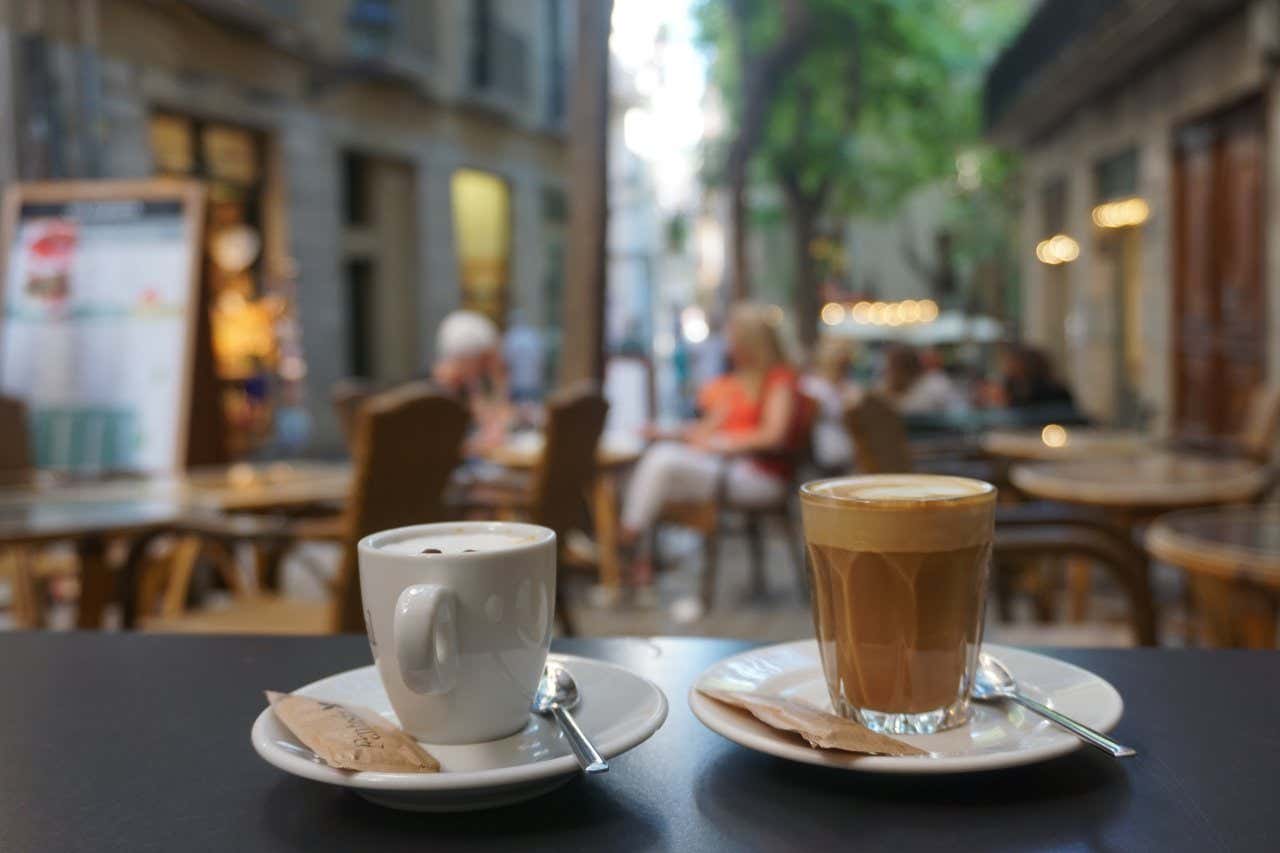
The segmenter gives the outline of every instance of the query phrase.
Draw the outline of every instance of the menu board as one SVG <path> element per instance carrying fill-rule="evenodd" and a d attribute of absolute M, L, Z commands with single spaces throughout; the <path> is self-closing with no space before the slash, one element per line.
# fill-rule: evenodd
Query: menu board
<path fill-rule="evenodd" d="M 30 413 L 37 466 L 84 473 L 111 471 L 164 472 L 184 465 L 190 422 L 197 318 L 200 307 L 199 267 L 204 195 L 198 182 L 159 181 L 21 184 L 7 191 L 4 210 L 3 313 L 0 317 L 0 393 L 24 400 Z"/>

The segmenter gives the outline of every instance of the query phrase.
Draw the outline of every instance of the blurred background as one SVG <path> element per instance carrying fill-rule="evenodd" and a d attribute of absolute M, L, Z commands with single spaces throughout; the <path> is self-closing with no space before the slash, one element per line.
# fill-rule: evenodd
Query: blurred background
<path fill-rule="evenodd" d="M 744 453 L 780 483 L 854 470 L 936 470 L 998 482 L 1012 509 L 997 625 L 1005 638 L 1081 643 L 1132 643 L 1158 620 L 1162 640 L 1200 637 L 1193 570 L 1150 557 L 1143 543 L 1163 511 L 1266 501 L 1280 400 L 1280 240 L 1272 236 L 1280 4 L 1273 0 L 0 0 L 0 189 L 8 188 L 0 391 L 22 403 L 31 452 L 12 530 L 31 533 L 30 506 L 68 498 L 68 481 L 110 480 L 123 473 L 168 488 L 95 501 L 175 500 L 188 510 L 195 481 L 216 492 L 224 515 L 236 488 L 289 491 L 297 478 L 338 484 L 305 500 L 249 506 L 256 525 L 240 532 L 183 529 L 187 551 L 158 538 L 147 557 L 168 617 L 241 597 L 235 573 L 278 561 L 270 588 L 301 600 L 322 599 L 340 585 L 354 527 L 341 506 L 362 434 L 357 411 L 372 396 L 426 378 L 463 396 L 473 423 L 454 485 L 472 490 L 456 511 L 477 517 L 538 517 L 539 487 L 555 474 L 555 396 L 588 379 L 609 407 L 583 506 L 564 511 L 562 537 L 586 569 L 566 585 L 583 633 L 696 633 L 797 637 L 809 631 L 802 585 L 789 568 L 800 545 L 786 500 L 735 499 L 732 473 L 654 497 L 635 481 L 661 481 L 679 462 L 649 462 L 655 439 L 720 458 L 728 472 Z M 8 624 L 82 620 L 83 569 L 21 569 L 15 557 Z M 74 308 L 79 281 L 143 281 L 148 256 L 181 276 L 183 238 L 192 246 L 194 289 L 170 303 L 161 284 L 109 308 Z M 204 195 L 169 244 L 150 231 L 106 231 L 101 224 L 147 213 L 155 178 L 193 181 Z M 763 439 L 762 402 L 779 364 L 794 372 L 797 428 Z M 125 320 L 91 346 L 70 343 L 69 319 L 119 314 Z M 767 377 L 737 410 L 706 390 L 725 377 Z M 101 261 L 89 249 L 92 224 L 109 246 L 139 245 L 134 260 Z M 1268 515 L 1245 544 L 1274 551 L 1280 533 Z M 430 422 L 387 452 L 411 454 L 434 434 Z M 1046 485 L 1046 464 L 1099 463 Z M 1274 645 L 1275 598 L 1253 591 Z M 338 525 L 325 536 L 298 534 L 298 518 Z M 135 322 L 173 308 L 170 333 Z M 524 498 L 493 498 L 515 469 Z M 762 350 L 739 305 L 767 328 Z M 108 564 L 123 539 L 95 539 Z M 128 353 L 118 369 L 87 353 Z M 718 436 L 743 411 L 750 424 Z"/>

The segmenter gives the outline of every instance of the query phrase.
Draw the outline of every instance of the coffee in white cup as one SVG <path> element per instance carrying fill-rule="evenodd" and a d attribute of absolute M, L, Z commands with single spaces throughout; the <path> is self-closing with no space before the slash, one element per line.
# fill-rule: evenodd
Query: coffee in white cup
<path fill-rule="evenodd" d="M 360 582 L 369 640 L 379 675 L 403 729 L 427 743 L 452 744 L 491 740 L 517 733 L 529 720 L 529 706 L 545 662 L 553 626 L 556 576 L 556 539 L 553 530 L 535 525 L 504 522 L 451 522 L 394 529 L 366 536 L 358 544 Z"/>

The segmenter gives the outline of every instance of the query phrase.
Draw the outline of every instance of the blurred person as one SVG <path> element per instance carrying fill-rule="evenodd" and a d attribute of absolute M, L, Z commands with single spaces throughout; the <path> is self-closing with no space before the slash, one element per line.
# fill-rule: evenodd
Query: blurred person
<path fill-rule="evenodd" d="M 997 381 L 987 394 L 988 401 L 996 406 L 1008 408 L 1021 408 L 1057 405 L 1069 407 L 1075 406 L 1073 396 L 1068 388 L 1056 379 L 1048 355 L 1039 349 L 1025 344 L 1010 343 L 1001 348 L 997 357 Z"/>
<path fill-rule="evenodd" d="M 708 501 L 714 497 L 722 476 L 727 495 L 737 504 L 768 504 L 784 496 L 790 486 L 791 462 L 781 455 L 793 445 L 802 410 L 797 373 L 785 359 L 776 331 L 768 322 L 766 313 L 757 305 L 739 304 L 733 309 L 726 327 L 726 345 L 733 370 L 709 384 L 700 396 L 705 411 L 697 421 L 677 432 L 677 439 L 657 442 L 643 456 L 629 482 L 622 509 L 622 544 L 633 550 L 644 532 L 650 531 L 667 503 Z M 633 581 L 647 583 L 651 573 L 646 559 L 633 559 Z"/>
<path fill-rule="evenodd" d="M 852 345 L 847 339 L 824 337 L 819 341 L 815 352 L 811 371 L 801 378 L 801 390 L 816 402 L 817 410 L 812 435 L 814 460 L 821 469 L 828 471 L 848 469 L 852 465 L 854 449 L 843 419 L 845 406 L 860 390 L 858 385 L 848 379 L 847 372 L 852 360 Z"/>
<path fill-rule="evenodd" d="M 518 404 L 540 402 L 543 396 L 545 375 L 545 346 L 541 332 L 526 321 L 523 312 L 518 309 L 513 311 L 503 341 L 503 354 L 509 379 L 511 401 Z"/>
<path fill-rule="evenodd" d="M 900 344 L 895 344 L 886 349 L 882 390 L 902 415 L 929 415 L 950 413 L 966 408 L 965 396 L 941 368 L 927 369 L 918 352 L 912 347 Z"/>
<path fill-rule="evenodd" d="M 458 398 L 469 408 L 473 422 L 473 432 L 467 443 L 467 454 L 478 455 L 499 445 L 505 438 L 511 414 L 507 391 L 507 381 L 499 350 L 500 336 L 496 325 L 485 315 L 469 310 L 457 310 L 449 314 L 441 321 L 437 335 L 437 358 L 430 369 L 430 378 L 433 384 L 444 392 Z"/>

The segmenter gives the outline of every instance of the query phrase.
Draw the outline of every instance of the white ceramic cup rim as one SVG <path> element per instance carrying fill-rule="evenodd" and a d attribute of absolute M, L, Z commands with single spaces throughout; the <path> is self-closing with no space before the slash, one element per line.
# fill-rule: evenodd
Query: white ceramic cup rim
<path fill-rule="evenodd" d="M 477 521 L 440 522 L 407 526 L 380 531 L 366 536 L 358 541 L 359 554 L 411 565 L 437 564 L 442 556 L 451 562 L 458 560 L 471 561 L 499 555 L 516 555 L 537 550 L 556 540 L 554 531 L 544 526 L 521 522 Z M 531 537 L 527 540 L 511 545 L 465 553 L 431 555 L 398 553 L 386 550 L 384 546 L 400 540 L 444 532 L 459 536 L 471 533 L 497 533 Z"/>

